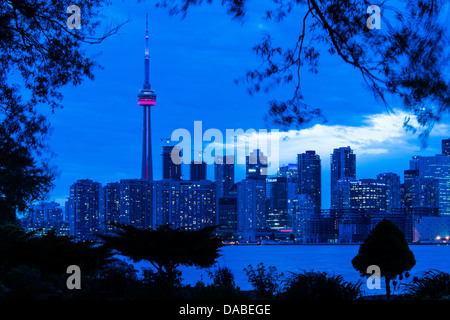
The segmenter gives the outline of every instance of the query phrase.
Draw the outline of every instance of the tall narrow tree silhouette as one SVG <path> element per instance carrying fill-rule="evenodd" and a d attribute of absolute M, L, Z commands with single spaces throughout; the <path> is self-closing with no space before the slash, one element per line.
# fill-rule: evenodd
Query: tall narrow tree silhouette
<path fill-rule="evenodd" d="M 111 249 L 116 250 L 121 254 L 130 258 L 136 262 L 144 260 L 149 262 L 155 267 L 158 276 L 170 297 L 174 287 L 178 280 L 180 274 L 178 267 L 182 265 L 187 266 L 194 266 L 202 268 L 209 267 L 215 263 L 216 259 L 220 256 L 219 249 L 222 245 L 221 239 L 214 236 L 213 232 L 216 228 L 215 226 L 202 228 L 197 230 L 185 230 L 181 228 L 174 228 L 169 225 L 159 226 L 155 229 L 139 229 L 129 225 L 117 224 L 116 235 L 100 236 L 105 242 L 105 246 Z"/>
<path fill-rule="evenodd" d="M 361 246 L 358 253 L 352 260 L 353 267 L 363 275 L 367 275 L 367 268 L 372 265 L 379 266 L 381 273 L 381 277 L 385 277 L 386 289 L 386 297 L 390 301 L 390 281 L 397 276 L 409 270 L 415 265 L 416 261 L 414 255 L 410 249 L 403 233 L 397 226 L 387 219 L 384 219 L 378 223 Z"/>

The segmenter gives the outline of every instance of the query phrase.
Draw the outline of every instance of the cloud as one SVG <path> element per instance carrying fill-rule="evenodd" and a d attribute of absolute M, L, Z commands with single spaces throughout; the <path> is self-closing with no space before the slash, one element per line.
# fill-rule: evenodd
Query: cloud
<path fill-rule="evenodd" d="M 272 130 L 247 130 L 239 135 L 234 145 L 240 148 L 245 148 L 246 143 L 251 146 L 246 149 L 253 149 L 256 145 L 267 155 L 271 158 L 271 149 L 275 150 L 268 140 L 277 141 L 279 149 L 278 160 L 280 164 L 295 162 L 297 154 L 310 150 L 315 150 L 327 164 L 334 148 L 350 146 L 358 156 L 363 158 L 367 156 L 390 154 L 395 155 L 407 153 L 411 155 L 419 149 L 419 143 L 418 136 L 420 132 L 420 128 L 414 116 L 400 110 L 395 110 L 390 113 L 382 113 L 365 116 L 360 126 L 337 125 L 328 125 L 318 124 L 306 129 L 279 132 Z M 437 124 L 432 132 L 432 137 L 449 131 L 449 124 Z M 403 124 L 406 117 L 410 118 L 409 123 L 418 130 L 415 134 L 405 129 Z M 233 144 L 223 144 L 224 148 L 232 149 Z M 242 163 L 242 159 L 237 159 L 238 163 Z"/>

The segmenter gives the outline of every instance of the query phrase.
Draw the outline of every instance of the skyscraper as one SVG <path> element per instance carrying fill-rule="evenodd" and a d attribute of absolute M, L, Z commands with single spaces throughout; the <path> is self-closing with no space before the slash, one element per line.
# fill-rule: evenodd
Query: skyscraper
<path fill-rule="evenodd" d="M 403 207 L 408 208 L 412 208 L 413 204 L 413 195 L 414 185 L 418 180 L 415 178 L 419 178 L 419 170 L 414 169 L 412 170 L 405 170 L 404 173 L 404 180 L 402 198 L 401 203 Z"/>
<path fill-rule="evenodd" d="M 192 161 L 190 164 L 190 179 L 191 181 L 195 181 L 206 180 L 207 174 L 207 166 L 206 162 L 201 161 Z"/>
<path fill-rule="evenodd" d="M 268 160 L 267 158 L 260 149 L 256 149 L 251 152 L 249 156 L 246 156 L 246 179 L 260 179 L 265 180 L 267 176 L 268 164 Z"/>
<path fill-rule="evenodd" d="M 120 215 L 123 223 L 128 224 L 140 229 L 148 228 L 153 226 L 152 211 L 152 183 L 146 179 L 123 179 L 120 183 Z"/>
<path fill-rule="evenodd" d="M 264 230 L 266 226 L 266 180 L 255 178 L 249 178 L 243 180 L 237 184 L 238 217 L 237 226 L 239 231 L 245 240 L 254 240 L 258 232 Z"/>
<path fill-rule="evenodd" d="M 116 183 L 108 183 L 104 186 L 102 191 L 103 195 L 101 198 L 102 202 L 101 208 L 102 212 L 105 222 L 105 232 L 110 233 L 116 229 L 113 225 L 113 223 L 126 223 L 126 220 L 120 216 L 120 183 L 114 182 Z"/>
<path fill-rule="evenodd" d="M 214 171 L 215 175 L 214 177 L 217 189 L 217 198 L 220 198 L 224 196 L 228 196 L 230 188 L 234 185 L 235 179 L 235 173 L 234 156 L 216 156 L 215 159 Z"/>
<path fill-rule="evenodd" d="M 419 178 L 433 179 L 437 180 L 439 192 L 438 199 L 440 214 L 450 214 L 450 157 L 446 155 L 437 154 L 434 156 L 425 157 L 421 156 L 414 156 L 410 163 L 410 169 L 414 169 L 419 171 Z M 427 184 L 433 188 L 433 184 Z"/>
<path fill-rule="evenodd" d="M 217 230 L 220 235 L 224 237 L 228 237 L 234 234 L 237 230 L 237 197 L 233 196 L 226 196 L 224 197 L 218 198 L 218 204 L 217 208 L 218 214 L 218 222 L 219 226 Z"/>
<path fill-rule="evenodd" d="M 175 153 L 180 153 L 182 149 L 176 146 L 163 146 L 162 160 L 163 162 L 163 179 L 177 180 L 181 180 L 181 164 L 182 163 L 178 164 L 173 161 L 171 156 L 172 152 Z"/>
<path fill-rule="evenodd" d="M 337 185 L 339 180 L 349 180 L 356 179 L 356 155 L 354 154 L 352 149 L 348 146 L 349 147 L 342 147 L 334 149 L 331 155 L 331 159 L 330 163 L 331 169 L 331 208 L 338 208 L 340 205 L 337 198 Z"/>
<path fill-rule="evenodd" d="M 266 196 L 269 200 L 267 204 L 266 226 L 271 229 L 278 230 L 291 227 L 292 225 L 290 220 L 288 217 L 288 178 L 284 177 L 275 177 L 273 178 L 268 178 L 266 181 Z"/>
<path fill-rule="evenodd" d="M 386 203 L 387 209 L 386 207 L 387 212 L 391 213 L 392 209 L 401 208 L 400 189 L 401 184 L 400 181 L 400 176 L 391 172 L 387 173 L 382 173 L 377 175 L 377 180 L 381 182 L 386 184 Z"/>
<path fill-rule="evenodd" d="M 288 165 L 280 166 L 279 170 L 278 168 L 277 176 L 280 177 L 285 177 L 287 178 L 289 182 L 296 182 L 298 177 L 298 164 L 296 163 L 289 163 Z"/>
<path fill-rule="evenodd" d="M 65 207 L 69 210 L 68 217 L 70 229 L 70 235 L 74 236 L 78 240 L 83 240 L 94 239 L 96 234 L 102 232 L 103 226 L 100 211 L 100 200 L 101 184 L 88 179 L 79 180 L 70 187 L 70 196 L 68 200 L 69 204 Z"/>
<path fill-rule="evenodd" d="M 443 139 L 442 142 L 442 154 L 445 155 L 450 156 L 450 139 Z"/>
<path fill-rule="evenodd" d="M 298 171 L 297 190 L 298 194 L 305 194 L 309 195 L 314 205 L 316 213 L 320 213 L 321 207 L 321 161 L 320 156 L 315 153 L 315 151 L 310 150 L 297 156 L 298 167 Z"/>
<path fill-rule="evenodd" d="M 156 222 L 155 226 L 162 224 L 171 223 L 174 228 L 185 228 L 188 230 L 194 230 L 217 224 L 216 197 L 216 188 L 214 183 L 208 180 L 196 181 L 166 180 L 153 182 L 155 197 L 154 195 L 153 214 Z"/>
<path fill-rule="evenodd" d="M 40 204 L 34 205 L 30 208 L 29 213 L 26 217 L 20 220 L 21 226 L 28 232 L 34 231 L 38 235 L 42 235 L 54 229 L 57 235 L 69 235 L 68 222 L 63 220 L 63 211 L 59 203 L 53 202 L 41 202 Z"/>
<path fill-rule="evenodd" d="M 386 184 L 379 181 L 375 179 L 361 179 L 354 181 L 350 181 L 350 208 L 357 209 L 369 209 L 376 212 L 386 212 L 387 204 L 387 189 Z"/>
<path fill-rule="evenodd" d="M 144 59 L 144 84 L 138 95 L 138 105 L 143 107 L 143 138 L 142 161 L 141 178 L 144 179 L 153 180 L 152 152 L 151 133 L 151 107 L 156 105 L 156 95 L 149 82 L 149 64 L 150 60 L 149 49 L 148 22 L 148 15 L 147 13 L 146 20 L 145 54 Z"/>

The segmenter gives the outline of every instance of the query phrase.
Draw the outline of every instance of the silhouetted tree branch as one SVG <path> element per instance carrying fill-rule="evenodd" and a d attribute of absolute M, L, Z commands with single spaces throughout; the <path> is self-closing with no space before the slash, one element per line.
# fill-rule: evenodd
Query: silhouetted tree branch
<path fill-rule="evenodd" d="M 341 58 L 343 62 L 357 69 L 360 73 L 364 84 L 385 107 L 389 111 L 394 100 L 399 100 L 401 107 L 415 115 L 423 130 L 420 137 L 424 147 L 432 127 L 450 109 L 450 98 L 449 79 L 447 69 L 449 58 L 449 36 L 446 27 L 449 21 L 443 21 L 440 13 L 449 10 L 447 2 L 442 0 L 430 1 L 414 1 L 410 0 L 386 1 L 375 3 L 364 0 L 290 0 L 282 1 L 276 0 L 254 3 L 244 0 L 237 1 L 225 0 L 220 2 L 231 17 L 245 23 L 245 17 L 251 10 L 251 6 L 266 6 L 265 20 L 280 23 L 290 15 L 299 14 L 298 38 L 295 42 L 276 46 L 269 32 L 253 49 L 263 63 L 258 69 L 248 71 L 245 77 L 236 82 L 244 82 L 248 84 L 250 94 L 261 91 L 267 92 L 277 86 L 294 83 L 294 90 L 290 99 L 270 100 L 267 119 L 285 129 L 298 128 L 305 123 L 323 116 L 319 107 L 305 104 L 301 88 L 301 70 L 307 67 L 309 72 L 318 73 L 320 54 L 324 50 Z M 185 16 L 191 7 L 210 3 L 214 0 L 165 0 L 157 2 L 157 7 L 167 8 L 171 14 L 179 14 Z M 382 29 L 369 30 L 365 24 L 368 18 L 367 9 L 371 5 L 378 5 L 382 13 Z M 409 128 L 407 118 L 404 127 Z"/>
<path fill-rule="evenodd" d="M 52 155 L 46 142 L 46 138 L 50 132 L 50 125 L 42 111 L 43 107 L 49 107 L 51 111 L 62 107 L 62 99 L 61 88 L 67 84 L 78 85 L 85 79 L 94 79 L 94 68 L 100 67 L 93 57 L 89 57 L 83 49 L 83 45 L 97 44 L 117 32 L 123 23 L 107 27 L 103 33 L 99 32 L 102 8 L 109 4 L 109 0 L 78 1 L 77 5 L 81 8 L 81 29 L 69 29 L 66 24 L 69 15 L 66 8 L 74 3 L 68 1 L 32 0 L 0 0 L 0 176 L 0 215 L 7 220 L 11 220 L 11 213 L 18 209 L 22 212 L 32 200 L 40 199 L 50 190 L 56 170 L 48 164 Z"/>

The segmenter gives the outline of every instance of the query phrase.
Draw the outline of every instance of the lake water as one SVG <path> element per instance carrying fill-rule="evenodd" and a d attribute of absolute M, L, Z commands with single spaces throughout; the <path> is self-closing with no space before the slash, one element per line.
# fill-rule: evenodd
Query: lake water
<path fill-rule="evenodd" d="M 369 291 L 365 285 L 366 280 L 361 278 L 356 270 L 352 267 L 351 261 L 358 251 L 360 245 L 233 245 L 221 247 L 221 256 L 217 261 L 216 266 L 227 266 L 233 271 L 236 283 L 243 291 L 252 289 L 247 276 L 243 269 L 250 264 L 256 269 L 256 265 L 261 262 L 266 266 L 275 266 L 278 272 L 282 272 L 287 276 L 290 272 L 313 271 L 324 271 L 331 275 L 342 275 L 345 281 L 352 282 L 363 280 L 364 284 L 362 287 L 367 294 L 384 294 L 384 278 L 381 282 L 381 291 L 374 289 Z M 424 272 L 435 269 L 450 273 L 450 245 L 409 245 L 414 255 L 417 263 L 410 271 L 411 276 L 404 283 L 410 281 L 414 276 L 421 277 Z M 183 283 L 195 285 L 196 282 L 202 279 L 205 283 L 209 283 L 210 279 L 206 271 L 192 267 L 181 267 Z M 134 264 L 136 269 L 140 271 L 145 268 L 149 268 L 149 264 L 143 262 Z"/>

